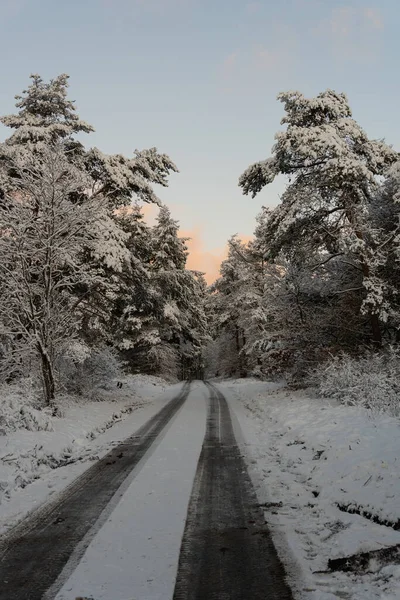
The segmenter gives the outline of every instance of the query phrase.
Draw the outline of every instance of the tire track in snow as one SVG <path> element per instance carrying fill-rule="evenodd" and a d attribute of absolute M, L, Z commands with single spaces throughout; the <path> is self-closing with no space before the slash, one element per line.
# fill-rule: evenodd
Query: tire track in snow
<path fill-rule="evenodd" d="M 277 554 L 264 518 L 264 513 L 257 501 L 256 494 L 247 471 L 246 465 L 235 438 L 228 404 L 222 393 L 213 385 L 206 383 L 210 391 L 210 402 L 206 433 L 194 482 L 181 549 L 178 571 L 173 600 L 285 600 L 292 600 L 292 594 L 285 581 L 285 572 Z"/>
<path fill-rule="evenodd" d="M 148 421 L 133 435 L 114 448 L 103 458 L 87 470 L 70 485 L 57 500 L 48 503 L 10 531 L 0 543 L 0 600 L 41 600 L 45 593 L 55 582 L 79 543 L 86 536 L 84 544 L 80 544 L 79 552 L 81 556 L 90 542 L 89 535 L 96 524 L 101 514 L 125 480 L 154 444 L 162 432 L 184 403 L 190 391 L 190 383 L 184 383 L 181 392 Z"/>

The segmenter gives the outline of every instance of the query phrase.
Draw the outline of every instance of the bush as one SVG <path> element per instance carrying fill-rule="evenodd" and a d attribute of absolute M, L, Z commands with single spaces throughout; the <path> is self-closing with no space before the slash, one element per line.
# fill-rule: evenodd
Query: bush
<path fill-rule="evenodd" d="M 42 408 L 38 402 L 34 382 L 31 377 L 12 384 L 4 384 L 0 386 L 0 435 L 4 435 L 19 429 L 25 429 L 31 431 L 52 430 L 51 410 L 48 408 Z"/>
<path fill-rule="evenodd" d="M 390 348 L 387 352 L 369 353 L 361 357 L 356 358 L 343 354 L 318 367 L 314 373 L 313 378 L 322 396 L 335 399 L 346 405 L 365 407 L 375 413 L 385 413 L 394 416 L 400 416 L 400 353 L 396 350 Z"/>
<path fill-rule="evenodd" d="M 60 386 L 68 393 L 91 396 L 99 388 L 107 388 L 113 379 L 121 376 L 121 364 L 118 358 L 116 351 L 107 347 L 95 348 L 92 349 L 80 342 L 74 342 L 73 344 L 69 344 L 59 361 L 57 367 Z"/>
<path fill-rule="evenodd" d="M 153 372 L 168 381 L 176 381 L 179 377 L 179 357 L 177 352 L 174 348 L 167 344 L 160 343 L 160 344 L 153 346 L 148 353 L 148 360 L 153 366 Z"/>

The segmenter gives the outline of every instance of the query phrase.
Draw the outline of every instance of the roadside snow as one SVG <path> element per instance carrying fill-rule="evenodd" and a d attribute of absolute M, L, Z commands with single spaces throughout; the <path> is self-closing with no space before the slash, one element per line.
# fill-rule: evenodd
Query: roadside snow
<path fill-rule="evenodd" d="M 373 417 L 364 409 L 347 407 L 313 397 L 307 391 L 293 392 L 274 384 L 250 380 L 238 380 L 218 384 L 220 388 L 231 400 L 231 405 L 240 423 L 260 503 L 266 503 L 266 519 L 270 524 L 283 560 L 288 560 L 288 549 L 297 563 L 286 564 L 293 575 L 300 568 L 302 573 L 299 596 L 316 600 L 329 600 L 335 598 L 348 598 L 353 600 L 400 599 L 400 567 L 396 565 L 383 566 L 372 561 L 364 573 L 315 573 L 327 570 L 328 559 L 347 556 L 400 544 L 400 532 L 389 526 L 374 523 L 368 518 L 339 510 L 338 506 L 347 507 L 398 526 L 400 519 L 400 426 L 398 419 L 382 416 Z"/>
<path fill-rule="evenodd" d="M 63 397 L 57 400 L 63 417 L 52 417 L 49 411 L 39 411 L 32 407 L 24 408 L 22 389 L 6 387 L 1 389 L 2 425 L 9 431 L 0 437 L 0 534 L 12 526 L 28 512 L 42 504 L 51 495 L 61 490 L 89 466 L 88 461 L 95 460 L 107 453 L 111 446 L 127 437 L 137 429 L 177 392 L 181 385 L 170 386 L 162 379 L 144 375 L 138 375 L 122 378 L 122 388 L 118 388 L 116 382 L 111 389 L 101 391 L 102 401 L 88 401 L 83 398 Z M 21 408 L 29 415 L 29 421 L 19 421 L 16 417 Z"/>
<path fill-rule="evenodd" d="M 205 432 L 207 399 L 208 393 L 204 384 L 194 384 L 187 400 L 152 451 L 132 473 L 106 509 L 108 517 L 88 547 L 78 566 L 73 555 L 60 579 L 65 582 L 55 600 L 74 600 L 78 597 L 91 598 L 98 600 L 130 600 L 134 598 L 150 600 L 165 600 L 173 596 L 181 543 L 191 491 Z M 53 598 L 53 589 L 48 595 Z"/>

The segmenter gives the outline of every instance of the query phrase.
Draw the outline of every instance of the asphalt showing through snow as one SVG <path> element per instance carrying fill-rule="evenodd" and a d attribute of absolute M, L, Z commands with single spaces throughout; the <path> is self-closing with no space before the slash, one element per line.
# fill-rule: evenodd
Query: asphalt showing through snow
<path fill-rule="evenodd" d="M 292 600 L 291 592 L 285 581 L 285 573 L 278 557 L 265 522 L 263 510 L 259 506 L 244 460 L 236 441 L 228 405 L 222 393 L 211 384 L 207 384 L 210 391 L 210 402 L 206 433 L 196 472 L 181 549 L 177 578 L 173 600 Z"/>
<path fill-rule="evenodd" d="M 60 498 L 34 513 L 31 517 L 20 524 L 0 543 L 0 600 L 42 600 L 44 593 L 54 583 L 76 547 L 94 525 L 117 491 L 134 468 L 139 463 L 186 400 L 190 390 L 190 384 L 185 382 L 180 393 L 165 406 L 133 435 L 117 446 L 102 459 L 92 466 L 72 483 Z M 86 549 L 81 546 L 81 554 Z"/>

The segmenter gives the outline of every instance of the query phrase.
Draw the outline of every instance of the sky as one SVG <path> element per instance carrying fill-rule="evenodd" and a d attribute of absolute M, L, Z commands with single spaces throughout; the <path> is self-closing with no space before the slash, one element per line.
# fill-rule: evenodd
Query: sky
<path fill-rule="evenodd" d="M 238 183 L 239 176 L 251 163 L 268 157 L 282 118 L 282 106 L 275 98 L 281 90 L 298 90 L 310 97 L 328 88 L 346 92 L 355 117 L 372 138 L 383 138 L 400 150 L 400 120 L 398 116 L 400 81 L 398 74 L 400 7 L 398 0 L 11 0 L 0 0 L 0 115 L 14 112 L 15 96 L 28 86 L 30 73 L 38 73 L 47 80 L 61 73 L 70 74 L 70 98 L 75 100 L 80 117 L 93 125 L 97 131 L 87 137 L 87 146 L 98 146 L 103 152 L 130 155 L 136 150 L 155 146 L 173 159 L 181 173 L 171 175 L 169 188 L 155 190 L 180 222 L 184 234 L 192 237 L 189 266 L 207 271 L 209 281 L 216 275 L 219 262 L 225 255 L 227 238 L 236 233 L 248 240 L 253 231 L 256 216 L 262 205 L 275 206 L 286 182 L 277 179 L 254 199 L 242 195 Z M 8 135 L 7 129 L 0 127 L 0 140 Z"/>

